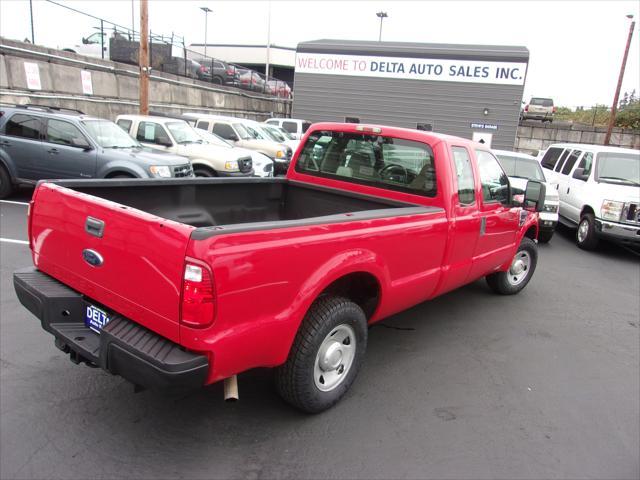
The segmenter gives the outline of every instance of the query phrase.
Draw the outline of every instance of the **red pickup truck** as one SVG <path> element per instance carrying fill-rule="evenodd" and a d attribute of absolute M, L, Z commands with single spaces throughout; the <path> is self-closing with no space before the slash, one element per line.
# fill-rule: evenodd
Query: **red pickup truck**
<path fill-rule="evenodd" d="M 482 277 L 499 294 L 515 294 L 527 285 L 537 265 L 537 213 L 544 200 L 544 185 L 530 181 L 526 191 L 515 195 L 496 158 L 483 146 L 461 138 L 392 127 L 325 123 L 313 125 L 304 137 L 285 178 L 74 181 L 41 182 L 34 193 L 28 217 L 29 241 L 35 267 L 14 272 L 14 285 L 21 303 L 40 319 L 43 329 L 54 335 L 56 345 L 75 362 L 98 366 L 139 386 L 151 388 L 196 387 L 219 381 L 256 367 L 276 367 L 276 387 L 286 401 L 307 412 L 319 412 L 335 404 L 353 383 L 366 351 L 368 325 Z"/>

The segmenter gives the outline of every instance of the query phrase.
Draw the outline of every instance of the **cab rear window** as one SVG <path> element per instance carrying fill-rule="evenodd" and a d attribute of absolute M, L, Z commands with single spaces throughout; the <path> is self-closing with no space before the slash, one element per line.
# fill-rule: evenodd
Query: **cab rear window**
<path fill-rule="evenodd" d="M 296 171 L 302 173 L 415 194 L 431 197 L 436 197 L 437 185 L 433 151 L 427 144 L 387 136 L 327 131 L 313 133 L 307 140 L 296 165 Z"/>
<path fill-rule="evenodd" d="M 530 105 L 540 106 L 545 107 L 553 107 L 553 101 L 552 99 L 538 98 L 532 98 L 530 102 Z"/>

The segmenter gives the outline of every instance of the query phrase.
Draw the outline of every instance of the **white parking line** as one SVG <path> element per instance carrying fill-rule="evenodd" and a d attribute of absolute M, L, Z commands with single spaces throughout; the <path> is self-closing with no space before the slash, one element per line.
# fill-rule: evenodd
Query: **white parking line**
<path fill-rule="evenodd" d="M 30 203 L 26 202 L 10 201 L 6 200 L 0 200 L 0 203 L 4 203 L 11 204 L 28 206 L 29 204 Z"/>
<path fill-rule="evenodd" d="M 12 239 L 4 238 L 0 237 L 0 242 L 2 242 L 18 244 L 28 245 L 29 243 L 28 241 Z"/>

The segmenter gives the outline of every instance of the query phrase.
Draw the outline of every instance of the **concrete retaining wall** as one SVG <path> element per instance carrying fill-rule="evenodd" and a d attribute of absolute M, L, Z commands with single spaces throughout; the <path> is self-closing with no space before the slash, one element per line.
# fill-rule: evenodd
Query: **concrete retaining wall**
<path fill-rule="evenodd" d="M 514 150 L 535 155 L 541 150 L 546 149 L 550 144 L 563 142 L 594 144 L 603 145 L 606 132 L 606 128 L 575 124 L 542 123 L 529 120 L 521 123 L 518 128 Z M 610 145 L 628 148 L 640 149 L 640 131 L 613 128 Z"/>
<path fill-rule="evenodd" d="M 0 37 L 0 102 L 11 104 L 35 104 L 78 109 L 88 114 L 113 120 L 118 114 L 138 113 L 138 100 L 139 78 L 138 67 L 79 55 L 6 39 Z M 174 114 L 193 112 L 215 113 L 262 120 L 272 116 L 290 116 L 291 102 L 257 93 L 247 92 L 231 87 L 226 87 L 152 70 L 150 86 L 150 110 Z M 24 62 L 37 64 L 41 89 L 29 88 Z M 81 75 L 82 70 L 90 72 L 93 93 L 89 94 L 84 91 Z"/>

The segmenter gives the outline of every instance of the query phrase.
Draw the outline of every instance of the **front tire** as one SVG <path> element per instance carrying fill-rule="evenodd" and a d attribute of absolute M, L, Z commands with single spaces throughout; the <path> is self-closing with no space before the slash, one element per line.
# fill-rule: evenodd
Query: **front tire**
<path fill-rule="evenodd" d="M 276 369 L 275 381 L 277 391 L 286 402 L 307 413 L 318 413 L 335 405 L 343 396 L 354 381 L 364 358 L 367 340 L 367 322 L 365 314 L 360 307 L 346 298 L 330 296 L 325 296 L 316 300 L 305 317 L 296 336 L 286 363 Z"/>
<path fill-rule="evenodd" d="M 545 230 L 543 231 L 539 231 L 538 236 L 538 242 L 541 243 L 548 243 L 552 238 L 554 234 L 554 230 Z"/>
<path fill-rule="evenodd" d="M 576 233 L 576 242 L 579 248 L 586 250 L 593 250 L 599 245 L 599 240 L 595 232 L 595 218 L 593 214 L 589 213 L 585 213 L 581 218 Z"/>
<path fill-rule="evenodd" d="M 194 176 L 197 177 L 207 177 L 209 178 L 218 176 L 214 170 L 204 167 L 197 167 L 195 168 L 194 169 Z"/>
<path fill-rule="evenodd" d="M 490 288 L 496 293 L 504 295 L 511 295 L 520 292 L 529 282 L 534 273 L 537 263 L 538 255 L 537 246 L 534 241 L 527 237 L 524 237 L 513 259 L 509 270 L 505 272 L 497 272 L 486 277 L 486 280 Z"/>

